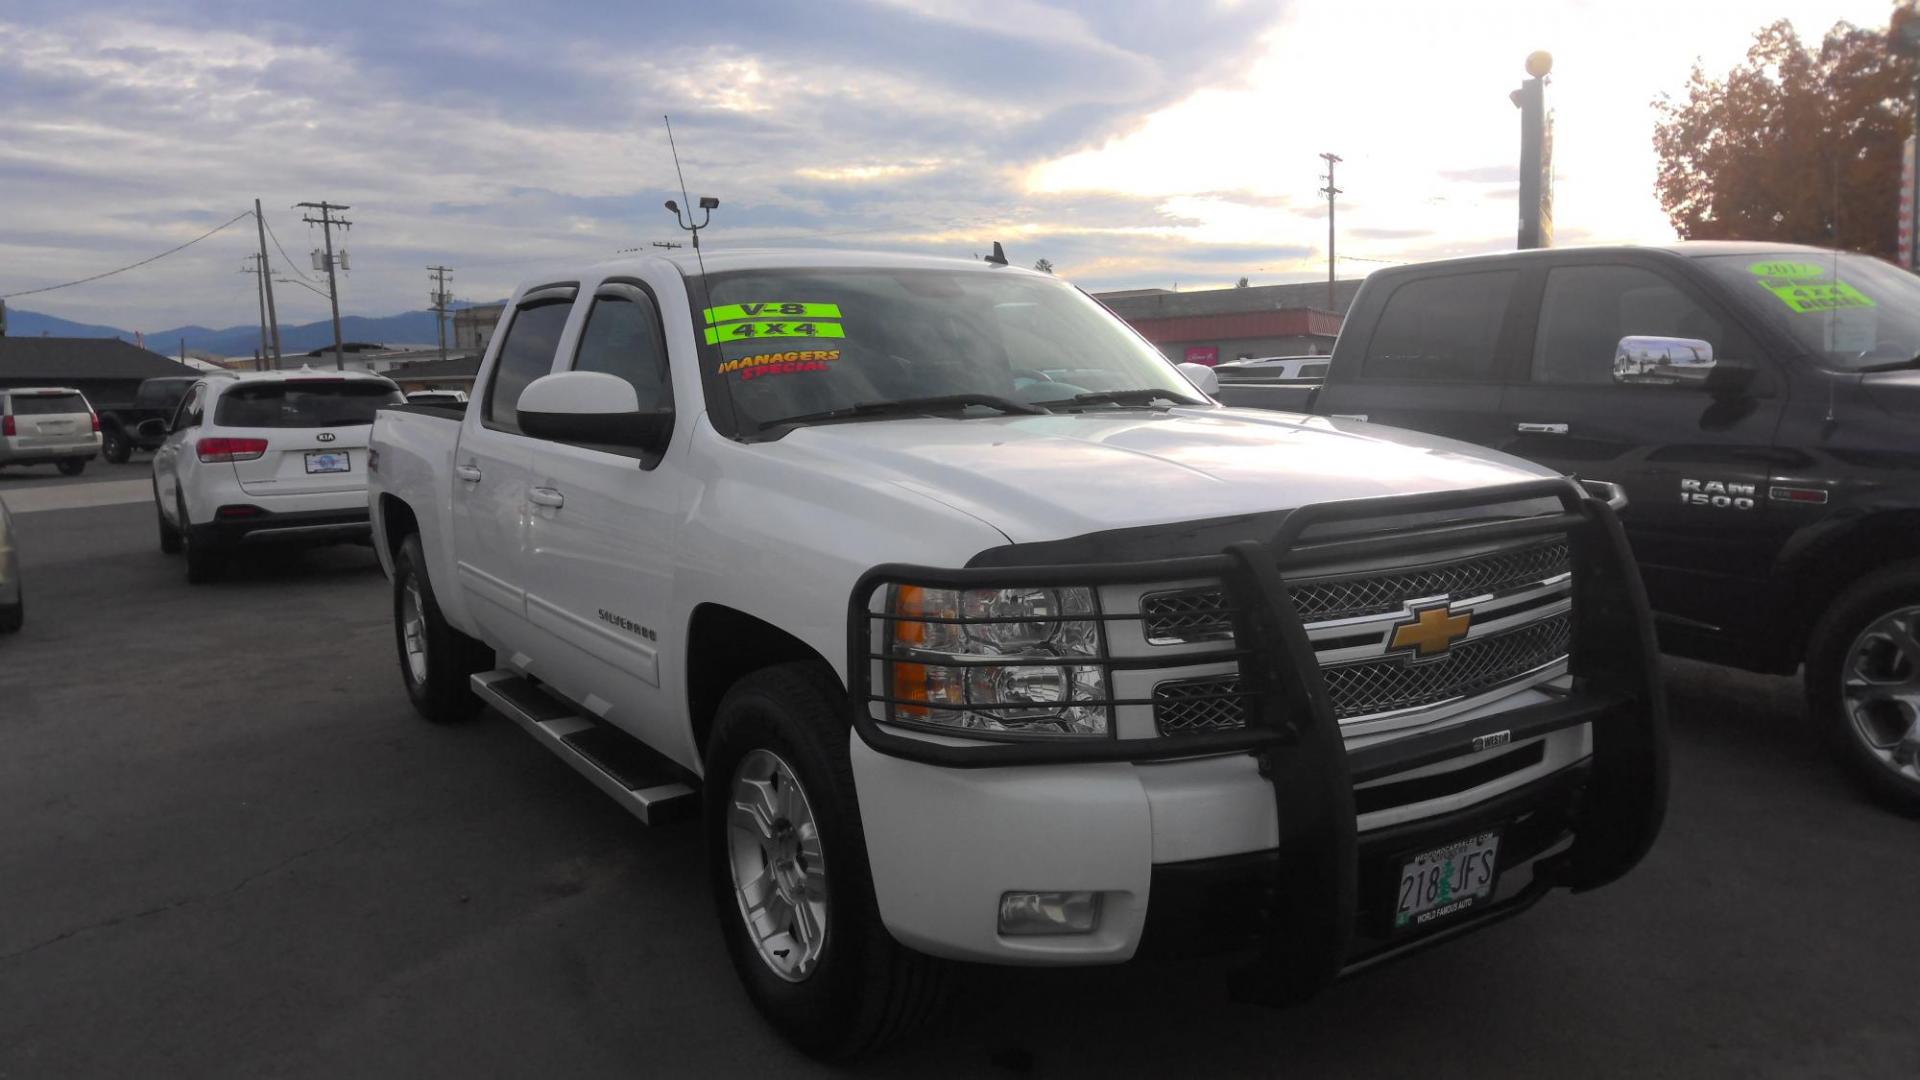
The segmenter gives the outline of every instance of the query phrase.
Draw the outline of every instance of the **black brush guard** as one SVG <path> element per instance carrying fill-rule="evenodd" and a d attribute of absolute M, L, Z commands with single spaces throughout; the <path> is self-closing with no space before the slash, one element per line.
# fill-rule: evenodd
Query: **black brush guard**
<path fill-rule="evenodd" d="M 1610 485 L 1543 479 L 1495 488 L 1313 504 L 1285 513 L 1271 540 L 1234 542 L 1218 554 L 1142 561 L 954 569 L 886 563 L 863 574 L 850 596 L 848 671 L 852 726 L 876 752 L 933 766 L 978 768 L 1117 761 L 1137 762 L 1243 752 L 1258 756 L 1272 783 L 1279 827 L 1278 874 L 1268 908 L 1264 952 L 1242 994 L 1274 1002 L 1305 999 L 1339 976 L 1353 946 L 1359 875 L 1353 785 L 1473 752 L 1475 738 L 1506 732 L 1513 743 L 1588 722 L 1594 726 L 1588 789 L 1570 847 L 1535 864 L 1535 883 L 1584 890 L 1611 882 L 1632 868 L 1650 848 L 1663 821 L 1667 792 L 1667 727 L 1649 604 L 1618 518 L 1609 502 Z M 875 623 L 941 621 L 872 610 L 874 593 L 896 583 L 951 589 L 1153 583 L 1218 577 L 1236 628 L 1231 646 L 1168 657 L 1102 659 L 1108 670 L 1169 669 L 1232 661 L 1239 665 L 1240 689 L 1220 695 L 1245 698 L 1249 723 L 1241 730 L 1140 738 L 967 736 L 966 746 L 904 734 L 873 718 L 872 705 L 898 703 L 872 688 L 871 665 L 891 659 L 873 647 Z M 1428 551 L 1436 547 L 1564 534 L 1574 567 L 1571 695 L 1348 753 L 1318 663 L 1287 589 L 1288 575 L 1307 577 L 1334 562 Z M 1537 499 L 1556 499 L 1559 512 L 1519 519 L 1428 526 L 1361 538 L 1302 542 L 1308 528 L 1329 523 L 1450 512 Z M 1139 621 L 1141 612 L 1094 612 L 1075 621 Z M 1152 699 L 1110 699 L 1084 704 L 1153 706 Z"/>

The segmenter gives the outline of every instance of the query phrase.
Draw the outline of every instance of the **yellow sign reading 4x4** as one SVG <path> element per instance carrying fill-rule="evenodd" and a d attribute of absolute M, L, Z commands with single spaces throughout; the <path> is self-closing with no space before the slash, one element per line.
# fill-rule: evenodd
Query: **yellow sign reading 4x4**
<path fill-rule="evenodd" d="M 765 338 L 827 338 L 844 339 L 845 333 L 841 323 L 836 322 L 800 320 L 796 321 L 744 321 L 706 328 L 705 339 L 708 344 L 738 341 L 749 341 Z"/>

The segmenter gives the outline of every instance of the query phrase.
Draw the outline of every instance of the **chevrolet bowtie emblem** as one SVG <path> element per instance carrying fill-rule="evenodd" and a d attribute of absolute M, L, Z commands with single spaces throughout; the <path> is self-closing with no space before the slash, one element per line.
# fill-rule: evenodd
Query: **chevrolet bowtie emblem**
<path fill-rule="evenodd" d="M 1453 614 L 1447 604 L 1442 603 L 1414 610 L 1407 621 L 1396 623 L 1389 640 L 1389 651 L 1399 653 L 1412 652 L 1414 659 L 1432 659 L 1446 654 L 1454 642 L 1467 635 L 1472 617 L 1470 612 Z"/>

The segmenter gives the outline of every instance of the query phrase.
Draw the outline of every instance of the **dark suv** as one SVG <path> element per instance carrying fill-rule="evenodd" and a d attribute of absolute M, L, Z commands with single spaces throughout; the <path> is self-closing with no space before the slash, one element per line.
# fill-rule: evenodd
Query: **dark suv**
<path fill-rule="evenodd" d="M 1386 269 L 1371 275 L 1355 299 L 1323 386 L 1283 401 L 1271 387 L 1257 401 L 1223 385 L 1228 403 L 1272 405 L 1448 435 L 1625 488 L 1630 500 L 1623 517 L 1656 613 L 1663 649 L 1758 671 L 1790 673 L 1805 663 L 1808 701 L 1866 787 L 1903 808 L 1920 810 L 1920 280 L 1868 256 L 1777 244 L 1695 243 L 1658 248 L 1598 248 L 1531 251 Z"/>

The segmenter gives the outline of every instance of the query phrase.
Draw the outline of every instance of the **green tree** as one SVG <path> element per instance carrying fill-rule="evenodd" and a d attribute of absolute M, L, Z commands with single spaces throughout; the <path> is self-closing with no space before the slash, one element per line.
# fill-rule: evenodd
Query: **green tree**
<path fill-rule="evenodd" d="M 1901 142 L 1911 130 L 1915 61 L 1892 53 L 1885 33 L 1838 22 L 1815 49 L 1805 44 L 1785 19 L 1758 30 L 1744 62 L 1721 78 L 1710 78 L 1695 64 L 1683 103 L 1664 95 L 1653 103 L 1658 116 L 1653 139 L 1660 162 L 1655 192 L 1682 239 L 1742 239 L 1827 245 L 1887 256 L 1896 254 Z"/>
<path fill-rule="evenodd" d="M 1054 273 L 1054 264 L 1049 260 L 1045 258 L 1039 258 L 1033 265 L 1033 269 L 1049 274 Z"/>

